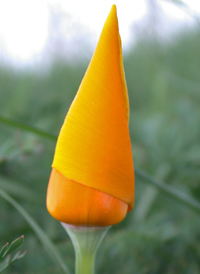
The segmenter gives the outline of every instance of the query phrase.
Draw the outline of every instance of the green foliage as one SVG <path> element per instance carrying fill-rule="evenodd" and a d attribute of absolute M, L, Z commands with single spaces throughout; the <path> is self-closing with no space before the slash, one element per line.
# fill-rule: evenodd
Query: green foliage
<path fill-rule="evenodd" d="M 23 244 L 24 238 L 24 236 L 21 236 L 13 241 L 9 246 L 9 244 L 8 242 L 3 246 L 0 252 L 0 261 L 4 260 L 3 263 L 0 264 L 0 273 L 1 273 L 5 270 L 13 263 L 18 260 L 19 260 L 25 256 L 26 252 L 25 250 L 22 254 L 19 250 L 11 259 L 10 253 L 11 253 Z"/>
<path fill-rule="evenodd" d="M 12 198 L 4 191 L 0 189 L 0 196 L 10 203 L 10 204 L 14 206 L 17 211 L 23 216 L 35 233 L 43 245 L 47 252 L 50 256 L 60 268 L 63 272 L 64 273 L 70 273 L 68 269 L 64 263 L 59 253 L 54 246 L 48 237 L 39 226 L 32 217 L 28 214 L 24 208 L 23 208 Z M 17 241 L 13 242 L 12 243 L 6 252 L 4 253 L 3 254 L 2 258 L 3 258 L 10 253 L 17 247 L 17 243 L 19 247 L 19 238 Z M 3 248 L 3 252 L 5 251 L 4 249 L 6 246 L 6 244 Z"/>
<path fill-rule="evenodd" d="M 130 105 L 130 130 L 134 161 L 136 168 L 136 198 L 134 210 L 128 214 L 125 220 L 111 229 L 101 247 L 97 257 L 97 273 L 179 274 L 200 273 L 200 248 L 199 244 L 200 236 L 200 216 L 172 197 L 167 197 L 154 185 L 147 184 L 145 178 L 139 176 L 138 170 L 142 170 L 156 178 L 157 182 L 164 181 L 169 189 L 175 189 L 194 200 L 199 201 L 200 197 L 200 76 L 200 32 L 194 32 L 189 34 L 181 36 L 169 43 L 160 44 L 150 41 L 142 40 L 124 56 L 124 64 L 129 93 Z M 86 69 L 87 64 L 71 64 L 66 62 L 65 66 L 59 63 L 53 65 L 48 71 L 42 72 L 31 71 L 19 72 L 4 68 L 0 68 L 0 115 L 10 118 L 11 122 L 20 121 L 24 124 L 24 128 L 16 124 L 12 127 L 0 122 L 0 187 L 10 195 L 14 197 L 15 202 L 31 216 L 54 242 L 57 249 L 62 253 L 66 263 L 73 272 L 74 266 L 74 253 L 72 245 L 61 225 L 48 214 L 45 203 L 46 191 L 55 145 L 55 141 L 42 137 L 39 132 L 28 132 L 27 124 L 43 132 L 50 132 L 53 136 L 57 136 L 69 106 L 73 99 Z M 60 273 L 60 271 L 46 252 L 44 247 L 33 232 L 32 228 L 9 202 L 1 198 L 0 203 L 1 211 L 0 242 L 23 233 L 26 237 L 25 247 L 29 252 L 29 256 L 24 257 L 23 264 L 17 263 L 12 265 L 6 272 L 11 274 Z"/>

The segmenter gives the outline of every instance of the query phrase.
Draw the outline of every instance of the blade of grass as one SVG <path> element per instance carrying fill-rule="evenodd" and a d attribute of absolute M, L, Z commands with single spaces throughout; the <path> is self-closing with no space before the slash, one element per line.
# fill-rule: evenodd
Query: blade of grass
<path fill-rule="evenodd" d="M 24 186 L 19 184 L 18 182 L 10 180 L 11 179 L 4 178 L 0 176 L 0 188 L 12 195 L 19 198 L 30 201 L 34 203 L 42 201 L 42 195 Z"/>
<path fill-rule="evenodd" d="M 136 176 L 145 182 L 150 184 L 154 186 L 164 193 L 165 195 L 169 196 L 182 203 L 186 205 L 191 209 L 196 211 L 196 212 L 200 213 L 200 203 L 195 200 L 191 197 L 178 190 L 172 186 L 167 185 L 167 184 L 156 179 L 150 176 L 146 173 L 136 168 L 135 167 L 135 172 Z M 54 135 L 38 129 L 29 125 L 25 125 L 24 123 L 19 122 L 3 117 L 0 114 L 0 122 L 28 131 L 39 135 L 55 141 L 57 140 L 57 136 Z"/>
<path fill-rule="evenodd" d="M 24 130 L 47 138 L 52 140 L 56 140 L 57 138 L 58 137 L 52 134 L 37 128 L 29 125 L 25 123 L 21 122 L 8 118 L 4 117 L 0 115 L 0 122 L 11 126 L 16 128 Z"/>
<path fill-rule="evenodd" d="M 143 171 L 136 168 L 135 169 L 135 173 L 136 177 L 140 179 L 144 182 L 150 184 L 158 189 L 163 193 L 171 197 L 185 205 L 186 205 L 192 209 L 193 210 L 200 214 L 200 203 L 188 195 L 170 185 L 169 185 L 150 176 L 146 173 Z"/>
<path fill-rule="evenodd" d="M 54 261 L 62 271 L 62 273 L 70 274 L 70 272 L 68 268 L 63 261 L 59 253 L 51 241 L 45 233 L 36 222 L 23 207 L 19 204 L 10 196 L 4 191 L 1 188 L 0 191 L 0 196 L 12 205 L 24 218 L 29 224 L 41 242 L 48 253 Z"/>

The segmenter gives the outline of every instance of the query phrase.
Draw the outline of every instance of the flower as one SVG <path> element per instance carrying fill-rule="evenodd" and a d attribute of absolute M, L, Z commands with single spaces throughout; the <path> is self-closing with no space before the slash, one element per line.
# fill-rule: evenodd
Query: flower
<path fill-rule="evenodd" d="M 51 215 L 58 220 L 65 223 L 81 226 L 107 226 L 115 224 L 123 220 L 127 213 L 132 209 L 134 200 L 134 173 L 130 139 L 128 126 L 129 114 L 129 107 L 127 90 L 123 66 L 121 43 L 119 33 L 116 6 L 113 5 L 104 26 L 95 51 L 75 98 L 68 112 L 58 138 L 47 193 L 47 208 Z"/>

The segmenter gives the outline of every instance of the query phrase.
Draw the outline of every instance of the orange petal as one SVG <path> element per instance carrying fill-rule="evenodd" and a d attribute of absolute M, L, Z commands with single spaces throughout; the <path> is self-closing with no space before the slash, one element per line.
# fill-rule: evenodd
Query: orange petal
<path fill-rule="evenodd" d="M 112 225 L 118 223 L 123 220 L 126 215 L 127 211 L 127 204 L 107 194 L 94 189 L 75 182 L 67 179 L 53 167 L 49 182 L 47 196 L 47 207 L 52 216 L 58 220 L 65 223 L 81 226 L 87 225 L 94 226 L 107 226 Z"/>
<path fill-rule="evenodd" d="M 128 98 L 122 62 L 122 53 L 115 5 L 114 4 L 106 21 L 94 54 L 75 98 L 66 117 L 58 138 L 53 164 L 52 166 L 67 178 L 71 180 L 108 194 L 128 204 L 130 210 L 133 206 L 134 196 L 134 176 L 132 156 L 128 125 Z"/>

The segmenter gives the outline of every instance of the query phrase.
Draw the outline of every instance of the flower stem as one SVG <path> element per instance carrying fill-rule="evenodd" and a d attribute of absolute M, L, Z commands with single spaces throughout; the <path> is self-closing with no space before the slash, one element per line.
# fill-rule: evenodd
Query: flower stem
<path fill-rule="evenodd" d="M 84 254 L 84 252 L 78 251 L 76 251 L 76 274 L 92 274 L 94 273 L 95 255 L 96 254 Z"/>
<path fill-rule="evenodd" d="M 95 262 L 95 258 L 97 250 L 99 246 L 107 232 L 109 228 L 110 227 L 83 227 L 70 225 L 63 223 L 61 223 L 69 235 L 72 241 L 73 245 L 75 249 L 76 263 L 76 274 L 94 274 Z"/>

